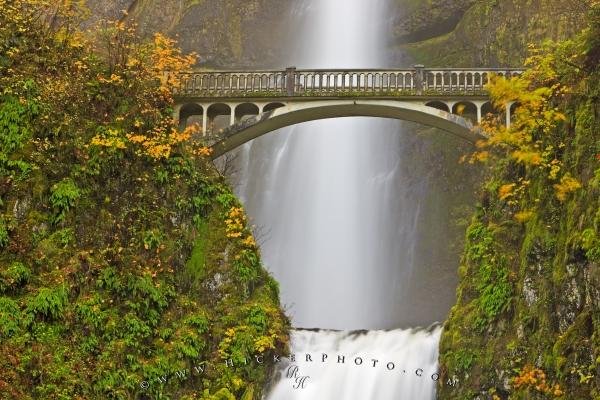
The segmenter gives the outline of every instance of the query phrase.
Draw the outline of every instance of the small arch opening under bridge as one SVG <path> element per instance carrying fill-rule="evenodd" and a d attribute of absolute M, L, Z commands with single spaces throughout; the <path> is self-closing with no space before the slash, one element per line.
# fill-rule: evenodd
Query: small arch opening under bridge
<path fill-rule="evenodd" d="M 237 123 L 245 120 L 253 116 L 260 114 L 260 110 L 258 106 L 254 104 L 250 103 L 243 103 L 235 106 L 235 122 Z"/>
<path fill-rule="evenodd" d="M 189 103 L 182 106 L 179 112 L 179 129 L 182 130 L 189 126 L 193 124 L 197 124 L 202 127 L 203 121 L 204 109 L 201 105 L 194 103 Z"/>
<path fill-rule="evenodd" d="M 222 129 L 226 127 L 231 124 L 232 120 L 231 115 L 232 115 L 232 111 L 231 107 L 227 104 L 223 103 L 216 103 L 210 105 L 207 109 L 208 126 L 210 130 L 217 130 Z"/>
<path fill-rule="evenodd" d="M 269 112 L 274 110 L 278 108 L 285 107 L 285 104 L 278 102 L 274 102 L 276 103 L 270 103 L 264 106 L 263 111 L 264 112 Z"/>
<path fill-rule="evenodd" d="M 424 105 L 431 107 L 444 111 L 449 112 L 451 111 L 449 106 L 445 102 L 439 101 L 432 101 L 428 102 Z"/>

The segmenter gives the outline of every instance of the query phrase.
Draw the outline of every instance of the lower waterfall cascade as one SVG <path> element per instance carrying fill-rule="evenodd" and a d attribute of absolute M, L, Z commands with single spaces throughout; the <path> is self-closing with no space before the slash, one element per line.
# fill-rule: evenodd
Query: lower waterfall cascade
<path fill-rule="evenodd" d="M 435 399 L 435 386 L 439 378 L 437 367 L 438 352 L 437 347 L 441 332 L 439 325 L 429 329 L 378 331 L 338 331 L 316 330 L 294 330 L 291 335 L 293 360 L 285 358 L 277 368 L 276 383 L 267 396 L 267 400 L 303 400 L 326 399 L 361 400 L 370 399 L 406 399 L 431 400 Z"/>

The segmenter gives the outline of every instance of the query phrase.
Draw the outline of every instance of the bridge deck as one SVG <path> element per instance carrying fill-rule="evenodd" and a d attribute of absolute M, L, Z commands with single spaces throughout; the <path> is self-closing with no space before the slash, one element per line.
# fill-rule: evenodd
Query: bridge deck
<path fill-rule="evenodd" d="M 234 148 L 261 135 L 290 125 L 318 119 L 357 116 L 392 118 L 415 122 L 437 128 L 469 141 L 474 142 L 482 138 L 482 133 L 472 127 L 482 120 L 486 105 L 490 108 L 486 85 L 492 76 L 512 77 L 522 74 L 522 69 L 466 68 L 427 69 L 416 65 L 413 69 L 307 70 L 298 70 L 292 67 L 285 70 L 193 72 L 180 76 L 180 86 L 176 92 L 175 118 L 183 128 L 192 116 L 202 127 L 202 134 L 213 139 L 213 156 L 217 157 Z M 507 104 L 505 112 L 506 126 L 510 126 L 511 104 Z"/>

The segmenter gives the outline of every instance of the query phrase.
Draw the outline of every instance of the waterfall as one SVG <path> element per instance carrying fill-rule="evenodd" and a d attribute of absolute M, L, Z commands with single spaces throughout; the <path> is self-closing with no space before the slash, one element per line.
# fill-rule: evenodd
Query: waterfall
<path fill-rule="evenodd" d="M 433 399 L 435 395 L 435 382 L 439 377 L 437 373 L 438 342 L 441 330 L 438 326 L 430 330 L 357 331 L 353 332 L 294 330 L 291 337 L 295 360 L 284 362 L 278 369 L 277 383 L 268 396 L 268 400 L 303 400 L 326 399 L 361 400 L 371 399 L 378 400 L 394 400 L 399 399 L 414 400 Z"/>
<path fill-rule="evenodd" d="M 414 134 L 415 126 L 395 121 L 354 117 L 305 123 L 264 136 L 244 145 L 236 155 L 236 190 L 253 222 L 265 265 L 280 283 L 282 302 L 295 327 L 329 329 L 312 331 L 296 330 L 292 337 L 292 353 L 362 354 L 367 358 L 406 362 L 408 368 L 421 368 L 431 375 L 437 366 L 437 345 L 441 329 L 413 330 L 408 328 L 443 320 L 454 298 L 456 266 L 447 262 L 445 219 L 446 197 L 437 184 L 436 171 L 427 161 L 439 156 L 430 148 L 431 138 Z M 302 68 L 379 68 L 391 65 L 399 67 L 388 55 L 388 0 L 303 0 L 294 2 L 288 36 L 274 38 L 290 49 L 287 64 Z M 351 369 L 349 365 L 318 364 L 297 363 L 298 370 L 311 376 L 307 388 L 294 391 L 285 376 L 287 365 L 280 365 L 278 380 L 267 399 L 362 399 L 385 399 L 425 400 L 435 398 L 435 382 L 430 379 L 404 379 L 399 372 L 376 368 Z M 351 330 L 372 329 L 362 335 Z"/>

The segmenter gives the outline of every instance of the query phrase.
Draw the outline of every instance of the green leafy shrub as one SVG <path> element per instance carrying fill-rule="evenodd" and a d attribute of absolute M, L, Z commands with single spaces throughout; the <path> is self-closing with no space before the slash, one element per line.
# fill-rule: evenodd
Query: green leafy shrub
<path fill-rule="evenodd" d="M 237 255 L 233 263 L 234 268 L 236 272 L 236 276 L 245 284 L 249 283 L 256 279 L 258 275 L 258 271 L 260 267 L 260 261 L 258 256 L 254 250 L 244 249 Z"/>
<path fill-rule="evenodd" d="M 476 354 L 472 350 L 468 349 L 462 349 L 452 353 L 449 357 L 449 367 L 451 367 L 451 370 L 457 373 L 461 373 L 470 370 L 474 364 L 477 358 Z"/>
<path fill-rule="evenodd" d="M 22 263 L 17 261 L 12 263 L 9 267 L 4 270 L 0 270 L 0 292 L 5 292 L 10 290 L 14 290 L 19 287 L 27 283 L 31 276 L 31 270 Z"/>
<path fill-rule="evenodd" d="M 233 194 L 228 191 L 223 191 L 223 193 L 219 194 L 216 199 L 217 199 L 217 202 L 221 205 L 222 209 L 227 210 L 231 209 L 231 208 L 239 205 L 239 201 L 238 200 Z"/>
<path fill-rule="evenodd" d="M 247 319 L 248 323 L 252 326 L 259 332 L 264 332 L 268 325 L 268 317 L 266 312 L 261 305 L 255 304 L 250 308 L 248 312 Z"/>
<path fill-rule="evenodd" d="M 23 179 L 31 169 L 31 164 L 14 155 L 20 151 L 31 138 L 32 134 L 31 121 L 36 118 L 39 113 L 39 105 L 36 99 L 36 92 L 35 83 L 32 79 L 28 79 L 19 83 L 20 89 L 22 93 L 21 97 L 5 93 L 0 93 L 0 132 L 3 132 L 0 136 L 0 175 L 14 176 L 18 179 Z M 14 172 L 19 172 L 16 176 Z"/>
<path fill-rule="evenodd" d="M 10 239 L 9 236 L 9 231 L 7 225 L 3 216 L 0 216 L 0 248 L 5 246 L 8 245 Z"/>
<path fill-rule="evenodd" d="M 582 242 L 582 246 L 585 251 L 586 256 L 590 261 L 595 262 L 600 261 L 600 240 L 596 234 L 594 228 L 588 228 L 582 232 L 581 236 Z"/>
<path fill-rule="evenodd" d="M 60 318 L 68 303 L 68 291 L 65 285 L 60 285 L 54 288 L 42 288 L 33 296 L 28 299 L 27 303 L 26 312 L 35 316 L 42 316 L 51 319 L 58 319 Z"/>
<path fill-rule="evenodd" d="M 54 221 L 57 223 L 64 221 L 69 210 L 74 207 L 77 201 L 81 196 L 81 191 L 73 181 L 71 178 L 66 178 L 52 186 L 51 192 L 50 202 L 55 211 Z"/>
<path fill-rule="evenodd" d="M 56 231 L 50 236 L 57 241 L 55 242 L 60 245 L 64 248 L 75 243 L 76 239 L 72 228 L 66 228 Z"/>
<path fill-rule="evenodd" d="M 174 333 L 173 344 L 175 348 L 182 356 L 197 359 L 207 347 L 207 342 L 203 336 L 203 334 L 207 332 L 209 327 L 209 322 L 205 316 L 201 314 L 196 314 L 188 317 L 184 320 L 184 324 Z"/>
<path fill-rule="evenodd" d="M 476 326 L 480 329 L 488 324 L 509 307 L 512 297 L 513 290 L 509 277 L 509 270 L 506 264 L 505 257 L 496 250 L 496 242 L 492 230 L 481 223 L 476 222 L 469 227 L 467 234 L 468 246 L 466 253 L 466 260 L 475 268 L 475 287 L 479 293 L 476 303 L 479 314 L 475 320 Z"/>
<path fill-rule="evenodd" d="M 12 336 L 20 331 L 20 324 L 23 320 L 22 312 L 17 302 L 10 298 L 6 297 L 0 297 L 0 337 L 7 338 Z"/>
<path fill-rule="evenodd" d="M 160 245 L 163 239 L 163 234 L 158 230 L 155 229 L 144 232 L 142 240 L 144 248 L 147 250 L 152 250 L 157 249 Z"/>
<path fill-rule="evenodd" d="M 227 389 L 224 388 L 211 395 L 209 390 L 207 388 L 202 394 L 201 400 L 236 400 L 235 396 Z"/>

